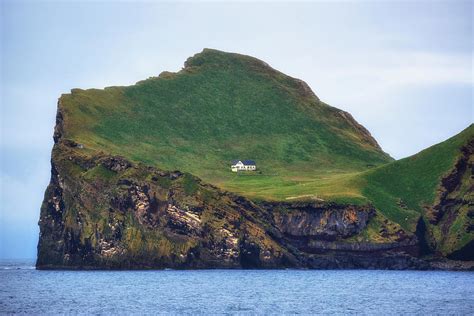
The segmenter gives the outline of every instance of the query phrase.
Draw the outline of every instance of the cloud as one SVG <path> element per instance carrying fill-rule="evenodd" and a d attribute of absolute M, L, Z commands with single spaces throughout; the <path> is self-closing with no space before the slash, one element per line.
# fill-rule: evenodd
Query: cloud
<path fill-rule="evenodd" d="M 472 70 L 472 60 L 470 55 L 460 54 L 451 54 L 428 52 L 409 51 L 393 52 L 379 51 L 368 54 L 353 53 L 349 54 L 337 54 L 329 55 L 321 61 L 309 61 L 309 67 L 303 71 L 306 78 L 313 87 L 316 93 L 323 99 L 331 99 L 335 96 L 346 95 L 352 103 L 355 99 L 370 98 L 371 95 L 387 92 L 402 87 L 407 87 L 446 84 L 473 85 Z M 324 93 L 317 93 L 324 88 Z M 300 61 L 300 65 L 304 63 Z"/>
<path fill-rule="evenodd" d="M 472 84 L 472 64 L 471 56 L 446 54 L 429 52 L 408 52 L 380 52 L 370 54 L 370 60 L 352 61 L 350 65 L 345 65 L 334 68 L 332 68 L 331 75 L 335 78 L 363 79 L 375 87 L 385 87 L 385 89 L 402 86 L 425 85 L 452 84 Z"/>

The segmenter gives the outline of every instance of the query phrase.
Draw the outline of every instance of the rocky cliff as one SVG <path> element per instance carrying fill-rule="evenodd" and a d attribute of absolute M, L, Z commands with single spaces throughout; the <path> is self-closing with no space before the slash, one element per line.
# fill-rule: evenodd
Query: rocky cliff
<path fill-rule="evenodd" d="M 334 268 L 425 269 L 436 267 L 441 263 L 420 259 L 421 244 L 419 238 L 384 218 L 373 207 L 320 202 L 254 202 L 240 196 L 220 190 L 187 173 L 162 171 L 142 164 L 135 164 L 121 157 L 102 154 L 91 155 L 82 145 L 62 137 L 62 116 L 59 111 L 55 131 L 51 178 L 41 210 L 37 267 L 41 269 L 60 268 L 74 269 L 229 268 Z M 467 268 L 465 262 L 457 268 Z M 457 267 L 450 263 L 446 267 Z"/>
<path fill-rule="evenodd" d="M 430 250 L 452 259 L 467 260 L 474 261 L 474 149 L 474 138 L 461 148 L 461 154 L 456 161 L 454 166 L 450 172 L 442 179 L 439 187 L 437 197 L 434 205 L 426 208 L 426 219 L 428 223 L 429 230 L 427 238 L 429 242 Z"/>
<path fill-rule="evenodd" d="M 364 206 L 328 204 L 304 202 L 290 203 L 257 203 L 201 182 L 197 177 L 177 171 L 167 172 L 146 166 L 133 164 L 120 157 L 101 155 L 86 158 L 81 152 L 85 150 L 75 143 L 58 138 L 53 151 L 51 182 L 47 189 L 41 212 L 37 268 L 131 268 L 272 268 L 295 267 L 318 268 L 347 268 L 351 267 L 406 268 L 424 267 L 411 255 L 418 253 L 416 237 L 406 235 L 400 231 L 388 230 L 384 238 L 394 238 L 391 242 L 361 243 L 350 239 L 364 231 L 377 214 L 372 208 Z"/>

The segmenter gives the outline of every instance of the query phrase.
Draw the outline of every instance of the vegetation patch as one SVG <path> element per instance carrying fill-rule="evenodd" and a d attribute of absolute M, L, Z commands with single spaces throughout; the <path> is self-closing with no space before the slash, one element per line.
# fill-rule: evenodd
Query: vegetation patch
<path fill-rule="evenodd" d="M 389 156 L 373 144 L 373 139 L 355 126 L 341 111 L 322 102 L 301 82 L 273 69 L 264 63 L 252 57 L 209 50 L 205 50 L 187 61 L 184 70 L 174 74 L 168 73 L 142 81 L 133 86 L 86 90 L 74 89 L 71 94 L 63 95 L 59 104 L 64 116 L 66 137 L 84 145 L 85 150 L 92 150 L 122 156 L 134 162 L 139 162 L 166 170 L 178 170 L 189 173 L 226 190 L 234 191 L 238 182 L 238 193 L 255 198 L 282 200 L 291 196 L 310 194 L 330 199 L 334 196 L 346 196 L 345 192 L 334 193 L 334 189 L 325 185 L 332 177 L 339 182 L 344 175 L 367 170 L 369 165 L 379 166 L 392 160 Z M 240 181 L 230 170 L 230 162 L 235 159 L 251 159 L 257 162 L 258 173 L 239 177 L 248 179 Z M 347 197 L 361 197 L 358 192 L 348 192 Z"/>

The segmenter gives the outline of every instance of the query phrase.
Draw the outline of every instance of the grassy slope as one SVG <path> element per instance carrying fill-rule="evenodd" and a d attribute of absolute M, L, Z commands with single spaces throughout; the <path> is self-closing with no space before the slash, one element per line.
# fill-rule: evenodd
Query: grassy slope
<path fill-rule="evenodd" d="M 210 50 L 206 50 L 187 61 L 187 67 L 178 73 L 163 73 L 157 78 L 151 78 L 129 87 L 113 87 L 102 90 L 75 90 L 61 98 L 61 107 L 65 116 L 65 136 L 85 145 L 84 152 L 102 151 L 123 156 L 133 161 L 141 162 L 169 170 L 177 169 L 194 174 L 222 188 L 257 199 L 296 200 L 317 198 L 356 203 L 372 202 L 383 215 L 410 231 L 414 231 L 418 217 L 423 213 L 423 204 L 433 204 L 440 179 L 451 169 L 463 143 L 474 135 L 472 126 L 457 136 L 408 158 L 389 163 L 392 159 L 368 141 L 364 135 L 340 115 L 340 111 L 319 101 L 302 88 L 298 81 L 272 69 L 254 58 Z M 260 173 L 235 175 L 229 171 L 229 162 L 235 158 L 257 160 Z M 380 166 L 369 170 L 368 164 Z"/>
<path fill-rule="evenodd" d="M 211 50 L 207 50 L 187 60 L 185 69 L 177 73 L 162 73 L 159 78 L 151 78 L 129 87 L 113 87 L 102 90 L 73 90 L 72 94 L 62 96 L 61 103 L 65 116 L 65 132 L 67 137 L 85 145 L 86 149 L 104 151 L 165 169 L 177 169 L 189 172 L 223 188 L 256 198 L 275 199 L 318 197 L 326 199 L 350 199 L 354 201 L 365 200 L 358 189 L 356 173 L 367 170 L 367 165 L 379 165 L 389 162 L 391 158 L 367 140 L 366 135 L 341 116 L 339 110 L 322 103 L 305 90 L 299 81 L 274 70 L 262 62 L 250 57 Z M 261 172 L 249 175 L 235 175 L 229 171 L 229 161 L 236 159 L 255 159 Z"/>
<path fill-rule="evenodd" d="M 460 149 L 469 140 L 474 138 L 474 125 L 471 125 L 459 134 L 443 142 L 428 148 L 413 156 L 393 162 L 369 171 L 360 176 L 365 180 L 359 183 L 363 183 L 362 194 L 367 198 L 390 219 L 413 231 L 416 225 L 416 219 L 423 214 L 423 205 L 430 206 L 434 203 L 441 178 L 448 174 L 461 154 Z M 406 205 L 401 207 L 400 202 Z"/>

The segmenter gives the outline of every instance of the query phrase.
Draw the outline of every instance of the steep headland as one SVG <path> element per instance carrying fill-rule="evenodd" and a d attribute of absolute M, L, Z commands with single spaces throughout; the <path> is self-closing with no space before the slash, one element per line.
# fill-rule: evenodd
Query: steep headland
<path fill-rule="evenodd" d="M 278 72 L 262 61 L 247 56 L 207 49 L 185 61 L 185 67 L 178 73 L 165 72 L 131 86 L 84 90 L 75 89 L 59 98 L 52 156 L 52 175 L 41 210 L 37 268 L 108 269 L 177 268 L 389 268 L 393 269 L 472 268 L 473 226 L 473 126 L 447 141 L 406 159 L 395 161 L 384 152 L 367 130 L 348 113 L 323 103 L 304 82 Z M 230 161 L 237 158 L 257 160 L 258 172 L 235 174 L 230 171 Z"/>

